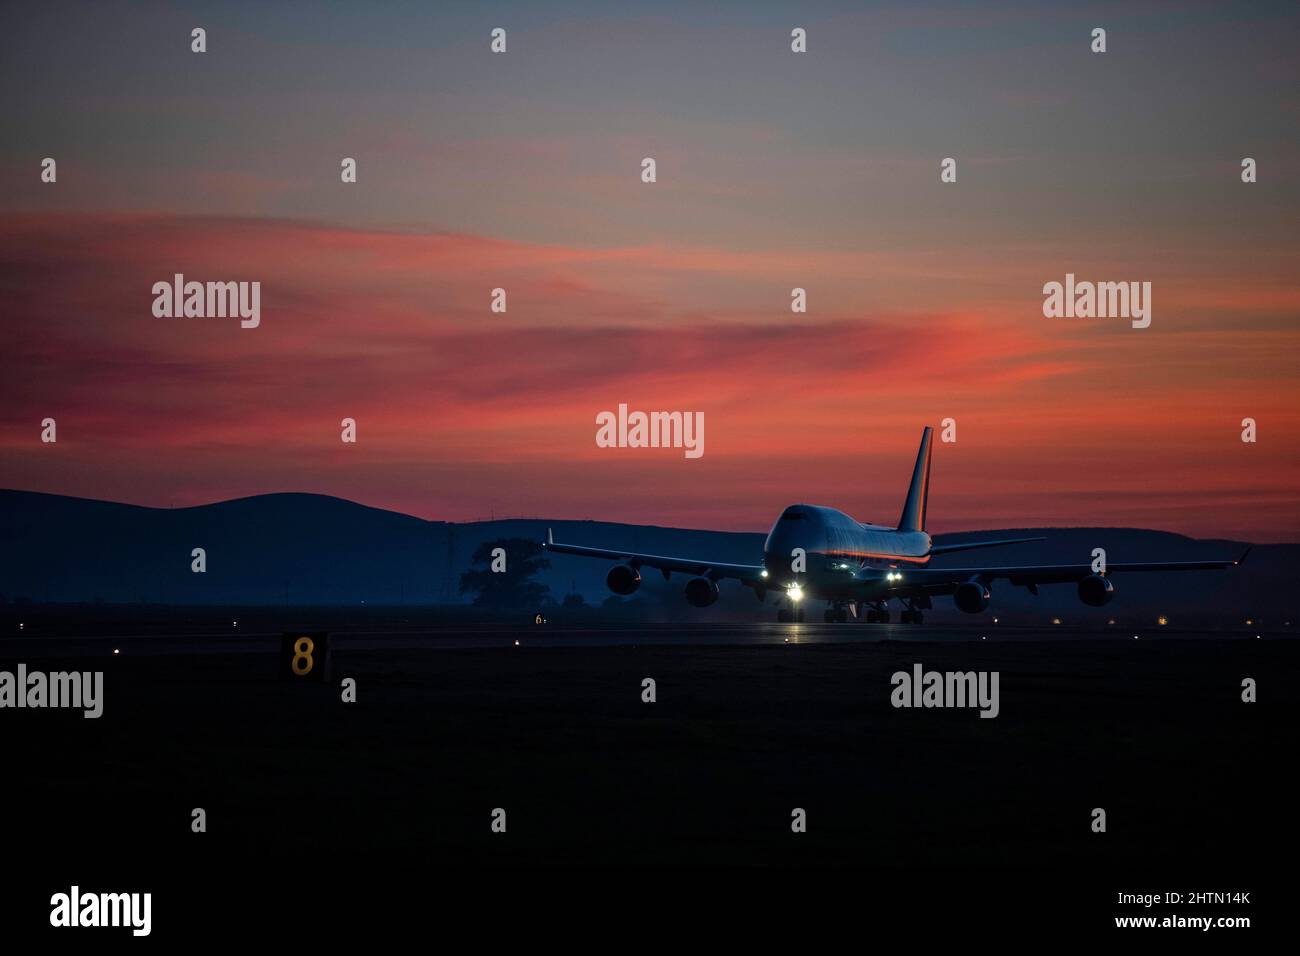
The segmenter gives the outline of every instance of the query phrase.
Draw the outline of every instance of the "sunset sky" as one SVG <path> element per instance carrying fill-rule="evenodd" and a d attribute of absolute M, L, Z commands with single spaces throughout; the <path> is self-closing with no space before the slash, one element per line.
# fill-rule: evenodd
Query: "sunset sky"
<path fill-rule="evenodd" d="M 881 523 L 896 520 L 922 425 L 956 419 L 958 442 L 936 446 L 929 517 L 932 532 L 1031 525 L 1129 525 L 1261 541 L 1300 541 L 1300 12 L 1296 4 L 1006 4 L 992 12 L 965 4 L 468 3 L 460 14 L 433 4 L 42 5 L 7 17 L 0 41 L 0 342 L 0 486 L 169 507 L 274 491 L 319 492 L 439 520 L 525 515 L 763 531 L 788 502 L 811 500 Z M 1152 282 L 1153 322 L 1143 331 L 1120 319 L 1045 319 L 1042 286 L 1069 273 L 1083 280 Z M 242 330 L 237 319 L 155 318 L 151 286 L 173 277 L 262 282 L 261 327 Z M 618 408 L 704 412 L 706 453 L 597 448 L 595 415 Z M 359 443 L 340 443 L 341 418 L 357 419 Z M 358 183 L 340 183 L 341 158 L 357 158 Z M 957 159 L 958 183 L 939 182 L 940 159 Z M 493 287 L 507 289 L 508 314 L 488 310 Z M 207 28 L 208 53 L 189 52 L 194 26 Z M 789 51 L 794 26 L 808 29 L 808 53 Z M 807 289 L 808 313 L 790 312 L 791 288 Z M 489 32 L 507 29 L 508 53 L 489 52 Z M 1095 26 L 1108 29 L 1108 53 L 1089 52 Z M 1258 160 L 1259 182 L 1240 182 L 1244 156 Z M 44 417 L 58 420 L 58 444 L 40 442 Z M 658 183 L 639 181 L 645 156 L 657 159 Z M 1246 416 L 1258 420 L 1258 444 L 1239 440 Z M 41 183 L 40 163 L 57 159 L 58 183 Z"/>

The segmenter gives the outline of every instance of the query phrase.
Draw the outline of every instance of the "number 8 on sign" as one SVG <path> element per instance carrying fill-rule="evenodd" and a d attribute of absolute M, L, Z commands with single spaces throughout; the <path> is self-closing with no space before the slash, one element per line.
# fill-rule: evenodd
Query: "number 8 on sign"
<path fill-rule="evenodd" d="M 294 673 L 298 676 L 305 676 L 310 673 L 314 665 L 312 652 L 315 648 L 315 642 L 309 637 L 303 636 L 294 643 L 294 654 L 291 664 Z"/>
<path fill-rule="evenodd" d="M 282 632 L 280 660 L 280 676 L 282 680 L 301 680 L 324 681 L 328 679 L 329 648 L 327 634 L 322 632 L 299 632 Z"/>

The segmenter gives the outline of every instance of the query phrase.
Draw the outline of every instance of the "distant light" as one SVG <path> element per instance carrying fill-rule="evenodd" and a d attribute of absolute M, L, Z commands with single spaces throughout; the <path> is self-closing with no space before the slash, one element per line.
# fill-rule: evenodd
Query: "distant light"
<path fill-rule="evenodd" d="M 1253 619 L 1247 619 L 1246 622 L 1247 626 L 1255 624 L 1254 623 Z"/>
<path fill-rule="evenodd" d="M 1168 620 L 1166 616 L 1160 615 L 1157 620 L 1159 625 L 1163 626 L 1168 624 Z"/>
<path fill-rule="evenodd" d="M 24 623 L 19 623 L 19 628 L 20 630 L 24 629 L 25 625 Z"/>
<path fill-rule="evenodd" d="M 1117 621 L 1113 618 L 1109 618 L 1107 623 L 1109 624 L 1107 625 L 1114 625 Z"/>
<path fill-rule="evenodd" d="M 760 576 L 763 578 L 767 578 L 769 575 L 767 570 L 763 569 L 762 571 L 761 569 Z"/>
<path fill-rule="evenodd" d="M 986 640 L 986 636 L 981 636 L 981 640 Z"/>
<path fill-rule="evenodd" d="M 236 627 L 238 626 L 238 622 L 236 621 L 232 621 L 232 627 Z"/>
<path fill-rule="evenodd" d="M 1260 639 L 1260 635 L 1257 634 L 1256 637 L 1256 639 Z"/>
<path fill-rule="evenodd" d="M 999 618 L 995 617 L 992 619 L 994 624 L 998 623 Z"/>
<path fill-rule="evenodd" d="M 1062 620 L 1058 617 L 1054 617 L 1052 620 L 1052 624 L 1056 625 L 1060 625 Z"/>
<path fill-rule="evenodd" d="M 114 648 L 112 652 L 114 656 L 116 656 L 120 654 L 120 650 L 118 648 Z"/>
<path fill-rule="evenodd" d="M 789 643 L 789 638 L 787 637 L 785 638 L 784 639 L 784 643 Z"/>
<path fill-rule="evenodd" d="M 520 646 L 520 642 L 517 638 L 514 642 L 514 646 Z"/>
<path fill-rule="evenodd" d="M 793 585 L 787 590 L 787 595 L 791 601 L 796 602 L 802 600 L 803 594 L 802 588 L 797 585 Z"/>
<path fill-rule="evenodd" d="M 1133 639 L 1138 641 L 1139 637 L 1138 635 L 1134 635 Z"/>

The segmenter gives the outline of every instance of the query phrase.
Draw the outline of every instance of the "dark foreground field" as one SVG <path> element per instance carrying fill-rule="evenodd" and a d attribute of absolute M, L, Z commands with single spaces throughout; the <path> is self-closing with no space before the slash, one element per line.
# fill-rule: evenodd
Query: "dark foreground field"
<path fill-rule="evenodd" d="M 396 874 L 462 873 L 474 865 L 735 865 L 868 867 L 866 881 L 938 886 L 937 870 L 977 888 L 1002 879 L 1009 891 L 1032 881 L 1084 886 L 1097 918 L 1119 891 L 1260 888 L 1277 865 L 1293 866 L 1294 689 L 1300 676 L 1300 642 L 1244 639 L 932 641 L 914 629 L 905 641 L 749 645 L 513 646 L 503 630 L 483 649 L 420 647 L 372 649 L 358 638 L 339 646 L 328 685 L 280 681 L 272 643 L 247 642 L 240 653 L 134 651 L 111 657 L 110 641 L 80 657 L 42 657 L 38 641 L 0 644 L 0 669 L 105 669 L 104 717 L 49 711 L 2 711 L 6 857 L 30 861 L 24 890 L 48 917 L 48 894 L 77 880 L 109 889 L 134 882 L 164 897 L 197 878 L 248 887 L 270 879 L 303 882 L 318 906 L 338 880 L 381 881 Z M 909 710 L 890 707 L 890 674 L 920 661 L 927 669 L 999 671 L 1001 715 L 981 720 L 976 710 Z M 339 680 L 356 678 L 358 702 L 340 702 Z M 1259 703 L 1241 702 L 1241 681 L 1258 681 Z M 191 810 L 206 809 L 208 832 L 191 833 Z M 807 810 L 807 833 L 790 832 L 794 807 Z M 1094 807 L 1107 810 L 1107 833 L 1089 829 Z M 507 833 L 490 832 L 491 812 L 506 809 Z M 645 677 L 657 681 L 657 703 L 640 700 Z"/>

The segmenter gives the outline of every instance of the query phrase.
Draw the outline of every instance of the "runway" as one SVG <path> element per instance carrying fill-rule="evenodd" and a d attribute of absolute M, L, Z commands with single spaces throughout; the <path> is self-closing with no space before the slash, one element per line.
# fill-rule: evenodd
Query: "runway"
<path fill-rule="evenodd" d="M 276 913 L 323 885 L 395 898 L 436 868 L 594 866 L 640 869 L 658 886 L 662 867 L 855 867 L 854 888 L 945 885 L 962 900 L 975 870 L 1001 895 L 1040 888 L 1039 903 L 1093 914 L 1119 889 L 1258 888 L 1260 874 L 1286 862 L 1290 844 L 1275 822 L 1287 820 L 1293 720 L 1288 689 L 1300 682 L 1300 642 L 1269 636 L 1162 631 L 1148 638 L 1051 628 L 999 630 L 935 626 L 753 625 L 582 627 L 473 625 L 346 628 L 331 631 L 328 678 L 316 683 L 287 678 L 278 633 L 132 632 L 11 637 L 0 643 L 0 669 L 103 671 L 102 716 L 39 708 L 1 710 L 9 775 L 6 846 L 16 859 L 52 862 L 29 881 L 39 904 L 74 877 L 82 886 L 154 888 L 160 913 L 205 918 L 214 904 L 176 898 L 187 887 L 205 886 L 216 900 L 231 887 L 250 888 L 258 905 Z M 892 701 L 895 674 L 923 670 L 998 675 L 996 716 L 967 706 L 898 708 Z M 1093 833 L 1090 814 L 1099 806 L 1108 813 L 1108 833 Z M 1242 679 L 1258 682 L 1258 703 L 1242 702 Z M 508 812 L 508 835 L 489 828 L 496 809 Z M 195 808 L 205 810 L 207 833 L 190 831 Z M 794 810 L 806 813 L 806 832 L 791 832 Z M 520 885 L 493 874 L 491 893 Z"/>
<path fill-rule="evenodd" d="M 831 624 L 817 623 L 574 625 L 520 623 L 516 625 L 398 623 L 381 628 L 362 626 L 347 620 L 333 625 L 328 617 L 304 615 L 299 625 L 289 615 L 278 630 L 207 626 L 186 631 L 135 630 L 129 627 L 73 629 L 64 624 L 45 634 L 30 626 L 23 635 L 0 638 L 0 659 L 15 659 L 27 653 L 54 656 L 171 655 L 269 653 L 278 649 L 281 634 L 290 631 L 326 631 L 338 652 L 418 649 L 447 650 L 525 646 L 534 648 L 656 646 L 763 646 L 788 644 L 933 643 L 1047 643 L 1133 641 L 1270 641 L 1295 639 L 1295 629 L 1281 626 L 1216 630 L 1124 625 L 1109 627 L 976 625 Z"/>

